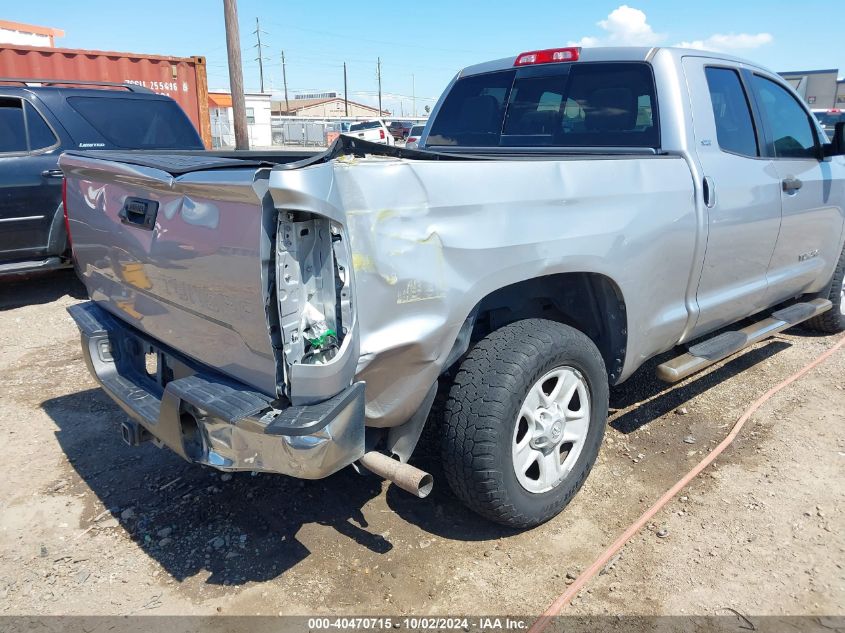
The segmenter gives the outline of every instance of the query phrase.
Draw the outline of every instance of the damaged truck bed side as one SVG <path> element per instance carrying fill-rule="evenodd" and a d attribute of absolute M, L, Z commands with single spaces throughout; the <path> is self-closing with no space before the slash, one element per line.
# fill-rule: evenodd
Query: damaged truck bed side
<path fill-rule="evenodd" d="M 677 49 L 563 49 L 532 52 L 466 69 L 457 75 L 433 111 L 417 152 L 342 137 L 325 153 L 309 158 L 264 152 L 260 157 L 197 152 L 70 152 L 62 155 L 68 220 L 77 270 L 92 301 L 71 308 L 91 373 L 130 416 L 122 431 L 130 444 L 150 439 L 190 460 L 225 470 L 269 471 L 307 478 L 320 478 L 356 462 L 424 497 L 432 478 L 407 464 L 426 422 L 440 435 L 445 476 L 460 499 L 481 515 L 518 528 L 535 525 L 557 514 L 577 491 L 596 459 L 606 423 L 609 385 L 620 383 L 654 355 L 702 339 L 657 369 L 660 377 L 674 382 L 801 320 L 831 333 L 844 328 L 842 128 L 831 144 L 803 104 L 776 75 L 745 61 Z M 775 306 L 781 308 L 745 328 L 703 337 Z M 445 404 L 428 420 L 439 385 Z"/>

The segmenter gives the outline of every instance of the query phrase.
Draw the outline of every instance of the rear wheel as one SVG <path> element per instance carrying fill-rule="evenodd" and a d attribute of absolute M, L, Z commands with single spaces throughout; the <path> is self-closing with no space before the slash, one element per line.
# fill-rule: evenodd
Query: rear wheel
<path fill-rule="evenodd" d="M 508 526 L 522 528 L 536 526 L 561 512 L 581 486 L 597 457 L 607 419 L 608 385 L 603 359 L 594 344 L 581 332 L 557 322 L 529 318 L 506 326 L 481 339 L 462 363 L 448 394 L 443 417 L 442 455 L 445 474 L 453 491 L 470 509 L 487 518 Z"/>
<path fill-rule="evenodd" d="M 807 321 L 807 326 L 818 331 L 828 333 L 836 333 L 845 331 L 845 248 L 840 256 L 834 273 L 830 290 L 827 297 L 833 304 L 831 309 Z"/>

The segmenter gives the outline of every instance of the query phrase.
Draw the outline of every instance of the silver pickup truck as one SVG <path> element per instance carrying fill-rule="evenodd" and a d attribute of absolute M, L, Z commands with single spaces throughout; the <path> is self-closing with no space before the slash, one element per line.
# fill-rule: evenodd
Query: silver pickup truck
<path fill-rule="evenodd" d="M 576 493 L 597 457 L 607 419 L 609 387 L 627 379 L 649 358 L 677 347 L 677 356 L 657 367 L 661 379 L 677 381 L 802 320 L 825 333 L 845 329 L 843 294 L 845 174 L 843 127 L 829 140 L 808 109 L 779 76 L 747 61 L 696 51 L 665 48 L 567 48 L 529 52 L 461 70 L 435 106 L 417 152 L 341 137 L 327 152 L 304 159 L 281 153 L 224 157 L 201 152 L 67 152 L 60 160 L 75 263 L 92 301 L 69 309 L 80 329 L 87 365 L 105 390 L 130 415 L 122 434 L 131 445 L 150 439 L 191 461 L 226 470 L 268 471 L 306 478 L 322 478 L 348 465 L 366 468 L 423 497 L 432 477 L 407 463 L 427 422 L 442 440 L 442 469 L 457 496 L 482 516 L 515 527 L 533 526 L 556 515 Z M 442 403 L 429 415 L 439 387 Z"/>

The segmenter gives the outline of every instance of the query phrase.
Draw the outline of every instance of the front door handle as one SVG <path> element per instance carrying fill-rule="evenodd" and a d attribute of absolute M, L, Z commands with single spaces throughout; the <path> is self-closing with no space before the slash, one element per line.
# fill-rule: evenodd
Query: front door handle
<path fill-rule="evenodd" d="M 803 184 L 801 180 L 793 177 L 789 177 L 782 180 L 782 188 L 784 192 L 789 193 L 793 193 L 797 191 L 801 188 Z"/>
<path fill-rule="evenodd" d="M 42 177 L 47 178 L 63 178 L 63 174 L 62 170 L 58 169 L 54 169 L 52 170 L 45 170 L 41 172 Z"/>

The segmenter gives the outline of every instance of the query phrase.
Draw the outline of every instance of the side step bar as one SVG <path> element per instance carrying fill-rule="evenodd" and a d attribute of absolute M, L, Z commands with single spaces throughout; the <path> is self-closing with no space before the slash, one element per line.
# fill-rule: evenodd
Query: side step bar
<path fill-rule="evenodd" d="M 772 313 L 770 317 L 739 330 L 725 332 L 713 338 L 689 347 L 688 352 L 659 365 L 656 370 L 657 377 L 663 381 L 671 383 L 677 382 L 758 342 L 831 309 L 832 303 L 826 299 L 815 299 L 808 302 L 795 304 Z"/>

